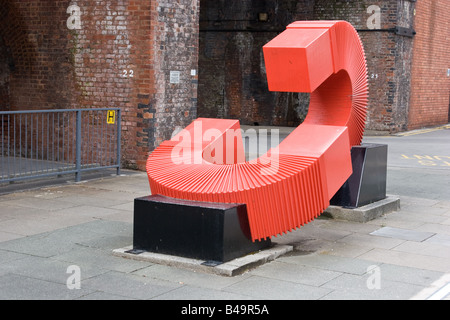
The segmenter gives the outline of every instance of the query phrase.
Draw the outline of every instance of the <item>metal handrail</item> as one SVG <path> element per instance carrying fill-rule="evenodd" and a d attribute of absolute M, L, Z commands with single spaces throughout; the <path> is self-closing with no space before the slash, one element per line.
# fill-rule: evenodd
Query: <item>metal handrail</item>
<path fill-rule="evenodd" d="M 16 111 L 0 111 L 0 183 L 46 177 L 65 174 L 74 174 L 77 182 L 81 180 L 81 173 L 87 171 L 111 168 L 115 168 L 120 175 L 121 143 L 121 108 L 86 108 L 81 109 L 26 110 Z M 114 119 L 108 125 L 107 120 L 112 111 L 114 115 Z"/>

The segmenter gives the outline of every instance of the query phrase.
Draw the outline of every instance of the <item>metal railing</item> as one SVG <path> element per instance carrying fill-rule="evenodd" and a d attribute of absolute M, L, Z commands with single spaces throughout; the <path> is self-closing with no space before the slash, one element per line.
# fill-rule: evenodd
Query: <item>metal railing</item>
<path fill-rule="evenodd" d="M 0 112 L 0 183 L 68 174 L 75 174 L 75 181 L 81 181 L 81 172 L 111 168 L 115 168 L 120 175 L 121 141 L 121 110 L 117 108 L 101 108 L 99 109 L 66 109 Z"/>

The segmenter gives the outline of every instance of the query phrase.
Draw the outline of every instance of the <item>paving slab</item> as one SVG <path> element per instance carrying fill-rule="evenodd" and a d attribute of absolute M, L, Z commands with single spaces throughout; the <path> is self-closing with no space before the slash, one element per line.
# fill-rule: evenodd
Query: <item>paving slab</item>
<path fill-rule="evenodd" d="M 448 272 L 450 269 L 450 259 L 446 258 L 429 256 L 430 255 L 424 255 L 417 253 L 404 252 L 396 250 L 378 249 L 378 248 L 370 251 L 361 255 L 359 258 L 376 262 L 381 263 L 392 264 L 401 266 L 405 266 L 432 271 L 444 272 Z"/>
<path fill-rule="evenodd" d="M 420 242 L 425 240 L 435 235 L 435 233 L 403 229 L 390 227 L 383 227 L 369 234 L 376 236 L 392 238 L 405 240 L 416 241 Z"/>
<path fill-rule="evenodd" d="M 133 274 L 145 277 L 156 278 L 173 282 L 177 284 L 211 289 L 219 291 L 227 287 L 251 276 L 251 274 L 247 272 L 233 277 L 225 276 L 202 272 L 195 272 L 191 270 L 177 267 L 175 266 L 170 266 L 159 264 L 153 264 L 150 266 L 134 271 Z"/>
<path fill-rule="evenodd" d="M 20 253 L 9 251 L 4 250 L 0 250 L 0 265 L 3 264 L 16 260 L 24 258 L 28 256 Z"/>
<path fill-rule="evenodd" d="M 323 298 L 325 300 L 407 300 L 423 287 L 418 285 L 407 283 L 398 282 L 381 278 L 380 283 L 372 287 L 370 284 L 370 275 L 364 275 L 344 274 L 339 277 L 332 280 L 322 286 L 322 287 L 330 290 L 332 292 Z"/>
<path fill-rule="evenodd" d="M 372 266 L 377 264 L 370 261 L 358 259 L 336 256 L 325 254 L 316 253 L 314 254 L 295 256 L 296 255 L 280 257 L 278 261 L 302 266 L 306 266 L 320 270 L 326 271 L 330 271 L 349 274 L 362 275 L 367 272 L 368 267 Z"/>
<path fill-rule="evenodd" d="M 331 292 L 332 290 L 326 288 L 306 285 L 298 283 L 270 278 L 258 276 L 255 275 L 228 287 L 224 289 L 225 291 L 248 296 L 254 299 L 273 300 L 317 300 L 322 298 Z"/>
<path fill-rule="evenodd" d="M 430 285 L 411 298 L 411 300 L 450 300 L 450 274 L 445 274 Z"/>
<path fill-rule="evenodd" d="M 380 274 L 382 279 L 392 281 L 414 284 L 415 285 L 426 287 L 430 286 L 431 284 L 442 277 L 445 273 L 437 271 L 398 265 L 382 263 L 378 265 Z"/>
<path fill-rule="evenodd" d="M 21 238 L 25 235 L 15 233 L 0 231 L 0 242 L 3 242 L 12 240 L 20 238 Z"/>
<path fill-rule="evenodd" d="M 443 258 L 450 259 L 450 248 L 439 243 L 428 242 L 424 241 L 423 242 L 411 241 L 406 241 L 392 250 L 413 253 L 417 253 L 424 256 L 439 257 Z"/>
<path fill-rule="evenodd" d="M 211 301 L 212 300 L 229 300 L 240 301 L 253 300 L 254 297 L 238 293 L 230 292 L 208 288 L 195 286 L 196 285 L 184 285 L 180 287 L 152 298 L 152 300 L 186 300 L 190 301 L 205 300 Z"/>
<path fill-rule="evenodd" d="M 143 300 L 154 298 L 163 294 L 171 291 L 181 286 L 180 284 L 176 284 L 172 282 L 151 278 L 138 276 L 126 273 L 114 271 L 110 271 L 110 272 L 102 274 L 98 276 L 89 278 L 81 281 L 81 287 L 85 288 L 92 291 L 104 292 L 109 294 Z"/>
<path fill-rule="evenodd" d="M 53 259 L 49 259 L 33 256 L 28 256 L 25 258 L 19 259 L 12 261 L 6 265 L 2 266 L 0 263 L 0 270 L 3 270 L 3 274 L 13 274 L 36 279 L 62 284 L 62 285 L 66 286 L 68 278 L 71 273 L 68 273 L 69 267 L 74 264 L 64 261 L 60 261 Z M 81 273 L 82 278 L 89 278 L 110 271 L 97 266 L 80 263 Z"/>
<path fill-rule="evenodd" d="M 450 247 L 450 234 L 435 234 L 435 235 L 425 240 L 424 242 L 428 243 L 432 243 L 444 246 Z"/>
<path fill-rule="evenodd" d="M 111 301 L 115 300 L 119 301 L 130 300 L 139 300 L 127 296 L 123 296 L 106 292 L 100 291 L 93 291 L 95 292 L 88 293 L 72 300 L 82 300 L 99 301 L 97 300 L 104 301 Z"/>
<path fill-rule="evenodd" d="M 252 274 L 264 277 L 313 286 L 319 287 L 342 274 L 342 272 L 329 270 L 315 267 L 316 266 L 303 265 L 299 263 L 293 263 L 288 260 L 280 259 L 271 263 L 263 265 L 253 271 Z"/>
<path fill-rule="evenodd" d="M 78 290 L 69 290 L 66 285 L 63 285 L 58 283 L 12 274 L 7 274 L 0 276 L 0 299 L 3 300 L 74 300 L 92 292 L 92 290 L 83 287 Z"/>
<path fill-rule="evenodd" d="M 71 250 L 52 257 L 54 260 L 63 261 L 75 265 L 91 267 L 97 266 L 96 267 L 113 271 L 125 273 L 130 273 L 136 270 L 150 266 L 152 263 L 145 261 L 140 261 L 128 259 L 125 259 L 112 255 L 110 251 L 102 249 L 80 246 L 76 246 Z"/>
<path fill-rule="evenodd" d="M 24 199 L 4 200 L 2 204 L 14 207 L 17 206 L 32 209 L 39 209 L 47 211 L 53 211 L 77 206 L 76 204 L 68 202 L 58 201 L 55 199 L 50 199 L 31 197 Z"/>
<path fill-rule="evenodd" d="M 376 237 L 370 234 L 353 233 L 353 234 L 347 236 L 343 238 L 338 240 L 339 243 L 343 243 L 356 245 L 365 247 L 370 250 L 375 248 L 386 249 L 393 249 L 405 241 L 403 239 L 384 237 Z"/>
<path fill-rule="evenodd" d="M 450 271 L 450 259 L 448 255 L 450 243 L 450 197 L 448 190 L 450 167 L 435 168 L 423 165 L 415 154 L 443 155 L 450 143 L 450 130 L 444 130 L 431 134 L 400 137 L 365 137 L 367 143 L 389 143 L 388 172 L 388 194 L 397 194 L 401 202 L 401 209 L 365 222 L 320 218 L 294 231 L 273 238 L 272 242 L 280 246 L 290 246 L 291 250 L 271 260 L 262 256 L 264 263 L 247 268 L 237 276 L 223 276 L 156 262 L 134 260 L 116 256 L 113 250 L 131 245 L 133 234 L 133 199 L 149 194 L 148 179 L 145 173 L 124 170 L 121 176 L 109 176 L 80 183 L 65 183 L 0 195 L 0 299 L 23 299 L 108 300 L 141 299 L 164 300 L 174 299 L 185 300 L 277 300 L 281 299 L 300 300 L 353 299 L 358 300 L 428 298 L 450 299 L 447 275 Z M 67 267 L 77 265 L 81 273 L 81 290 L 70 290 L 65 283 L 68 279 Z M 234 265 L 228 265 L 227 273 L 236 268 L 245 266 L 249 258 L 244 257 Z"/>

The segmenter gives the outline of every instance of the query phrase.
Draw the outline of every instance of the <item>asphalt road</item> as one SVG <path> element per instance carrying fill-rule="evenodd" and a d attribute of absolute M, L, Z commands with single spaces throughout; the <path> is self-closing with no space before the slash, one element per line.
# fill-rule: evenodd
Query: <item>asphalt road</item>
<path fill-rule="evenodd" d="M 430 199 L 450 200 L 450 125 L 437 128 L 412 131 L 398 135 L 382 136 L 369 136 L 365 137 L 363 143 L 376 143 L 388 145 L 388 173 L 387 192 L 391 194 L 402 195 Z"/>

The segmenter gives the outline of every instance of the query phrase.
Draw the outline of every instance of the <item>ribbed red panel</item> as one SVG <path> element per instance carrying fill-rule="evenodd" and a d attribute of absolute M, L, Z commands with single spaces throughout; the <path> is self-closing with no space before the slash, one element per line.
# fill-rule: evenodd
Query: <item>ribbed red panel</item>
<path fill-rule="evenodd" d="M 256 160 L 247 162 L 242 161 L 243 149 L 238 122 L 233 120 L 198 119 L 170 141 L 163 142 L 148 158 L 147 169 L 152 193 L 188 200 L 228 203 L 246 203 L 252 240 L 262 239 L 282 234 L 302 226 L 320 215 L 329 205 L 329 201 L 352 173 L 350 151 L 351 146 L 360 144 L 365 126 L 367 99 L 367 71 L 363 47 L 357 33 L 350 24 L 340 21 L 294 22 L 280 35 L 264 47 L 267 76 L 270 90 L 283 91 L 301 91 L 312 92 L 308 118 L 278 146 Z"/>

